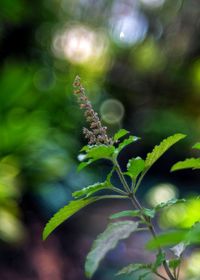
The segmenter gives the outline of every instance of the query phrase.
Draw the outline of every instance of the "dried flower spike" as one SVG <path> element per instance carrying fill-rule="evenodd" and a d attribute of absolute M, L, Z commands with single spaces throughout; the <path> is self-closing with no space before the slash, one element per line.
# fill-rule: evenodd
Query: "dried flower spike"
<path fill-rule="evenodd" d="M 89 99 L 88 98 L 85 93 L 85 90 L 81 83 L 80 77 L 76 76 L 73 86 L 74 86 L 74 94 L 77 96 L 78 102 L 80 105 L 80 109 L 84 109 L 85 110 L 85 114 L 86 120 L 89 124 L 90 126 L 90 130 L 86 128 L 83 128 L 83 133 L 88 141 L 89 146 L 90 145 L 94 145 L 103 144 L 108 145 L 113 144 L 113 142 L 112 138 L 109 138 L 107 134 L 107 127 L 103 126 L 102 125 L 97 113 L 94 110 Z"/>

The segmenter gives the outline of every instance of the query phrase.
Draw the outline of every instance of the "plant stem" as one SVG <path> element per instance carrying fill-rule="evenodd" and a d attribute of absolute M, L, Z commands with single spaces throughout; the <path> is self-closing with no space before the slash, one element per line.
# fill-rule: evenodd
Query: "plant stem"
<path fill-rule="evenodd" d="M 125 190 L 128 194 L 129 198 L 136 209 L 143 211 L 143 208 L 137 199 L 134 193 L 132 192 L 131 191 L 128 185 L 124 176 L 118 163 L 117 160 L 114 160 L 113 163 L 116 168 L 116 171 Z M 144 220 L 147 222 L 147 227 L 148 225 L 149 230 L 154 238 L 156 239 L 156 233 L 153 225 L 150 218 L 145 215 L 143 215 Z M 170 280 L 176 280 L 170 270 L 167 264 L 166 260 L 164 260 L 163 263 L 164 268 Z M 142 175 L 142 178 L 138 182 L 136 186 L 135 191 L 138 189 L 139 185 L 140 184 L 143 177 Z M 163 253 L 163 251 L 161 247 L 159 247 L 158 250 L 159 253 Z"/>
<path fill-rule="evenodd" d="M 167 280 L 169 280 L 157 272 L 154 272 L 154 274 L 155 274 L 162 279 Z"/>

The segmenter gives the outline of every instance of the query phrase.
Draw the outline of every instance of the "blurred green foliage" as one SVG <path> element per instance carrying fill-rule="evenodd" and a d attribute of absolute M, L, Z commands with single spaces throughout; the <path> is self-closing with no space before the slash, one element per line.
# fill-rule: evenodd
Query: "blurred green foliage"
<path fill-rule="evenodd" d="M 120 102 L 125 113 L 120 120 L 107 124 L 111 134 L 122 126 L 139 136 L 143 136 L 145 145 L 141 148 L 145 151 L 163 138 L 177 132 L 191 135 L 171 157 L 181 157 L 193 153 L 189 148 L 189 144 L 200 138 L 200 121 L 199 108 L 200 102 L 199 53 L 199 2 L 194 0 L 190 1 L 107 1 L 75 0 L 46 1 L 2 0 L 0 6 L 0 151 L 1 213 L 7 213 L 12 224 L 22 231 L 20 207 L 16 206 L 25 193 L 36 193 L 43 198 L 43 203 L 47 203 L 49 197 L 55 197 L 56 187 L 60 184 L 60 193 L 54 206 L 59 208 L 64 201 L 70 199 L 69 188 L 79 188 L 84 181 L 90 182 L 93 174 L 86 171 L 78 178 L 75 172 L 77 162 L 76 155 L 83 142 L 81 131 L 84 121 L 72 96 L 72 85 L 75 75 L 79 74 L 95 107 L 101 109 L 105 99 L 114 99 Z M 5 240 L 7 236 L 0 232 L 0 237 Z M 109 110 L 115 110 L 114 105 Z"/>

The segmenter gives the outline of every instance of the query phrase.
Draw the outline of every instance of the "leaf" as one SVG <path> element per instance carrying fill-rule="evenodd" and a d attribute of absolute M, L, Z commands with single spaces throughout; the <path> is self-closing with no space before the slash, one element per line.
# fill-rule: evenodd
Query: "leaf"
<path fill-rule="evenodd" d="M 185 169 L 191 168 L 194 169 L 200 169 L 200 158 L 191 158 L 187 159 L 183 161 L 178 162 L 172 166 L 171 171 L 175 171 Z"/>
<path fill-rule="evenodd" d="M 133 180 L 136 180 L 137 176 L 143 171 L 145 167 L 145 163 L 143 159 L 139 157 L 135 157 L 137 158 L 130 159 L 127 165 L 127 172 L 125 174 L 129 175 Z"/>
<path fill-rule="evenodd" d="M 175 269 L 180 265 L 181 261 L 180 259 L 173 259 L 169 260 L 169 267 L 173 269 Z"/>
<path fill-rule="evenodd" d="M 185 239 L 185 243 L 188 244 L 200 244 L 200 222 L 196 222 L 190 229 L 187 234 Z"/>
<path fill-rule="evenodd" d="M 146 168 L 150 168 L 167 150 L 173 145 L 177 142 L 185 137 L 185 135 L 181 134 L 175 134 L 163 140 L 159 145 L 155 146 L 152 152 L 147 154 L 147 156 L 145 162 L 145 166 Z"/>
<path fill-rule="evenodd" d="M 195 146 L 194 144 L 192 148 L 197 149 L 199 149 L 200 151 L 200 142 L 196 143 Z"/>
<path fill-rule="evenodd" d="M 150 209 L 144 208 L 142 211 L 138 210 L 127 210 L 119 212 L 114 214 L 109 217 L 110 219 L 114 219 L 126 217 L 138 217 L 142 215 L 146 215 L 147 216 L 153 218 L 155 214 L 155 210 L 154 209 Z"/>
<path fill-rule="evenodd" d="M 81 162 L 78 166 L 77 170 L 80 171 L 89 165 L 93 162 L 95 161 L 91 159 L 85 162 Z"/>
<path fill-rule="evenodd" d="M 99 182 L 84 188 L 78 191 L 73 192 L 72 195 L 75 199 L 79 198 L 84 196 L 89 197 L 93 194 L 101 190 L 105 189 L 109 189 L 111 187 L 106 180 L 105 182 L 99 183 Z"/>
<path fill-rule="evenodd" d="M 67 205 L 59 210 L 49 221 L 46 225 L 43 232 L 43 240 L 44 240 L 48 237 L 50 233 L 62 223 L 74 214 L 84 207 L 98 200 L 100 198 L 94 197 L 93 198 L 83 199 L 75 201 L 72 201 Z"/>
<path fill-rule="evenodd" d="M 146 269 L 151 269 L 151 264 L 140 264 L 136 263 L 138 264 L 130 264 L 119 271 L 116 275 L 118 276 L 124 274 L 131 274 L 139 270 Z"/>
<path fill-rule="evenodd" d="M 135 142 L 141 138 L 134 136 L 128 136 L 130 137 L 124 140 L 124 141 L 119 144 L 119 145 L 115 150 L 115 155 L 117 155 L 128 145 L 134 142 Z"/>
<path fill-rule="evenodd" d="M 115 150 L 115 147 L 111 145 L 105 145 L 101 144 L 103 145 L 97 145 L 93 146 L 87 150 L 87 158 L 92 158 L 93 160 L 104 159 L 110 159 Z"/>
<path fill-rule="evenodd" d="M 111 145 L 105 145 L 101 144 L 103 145 L 91 145 L 93 146 L 88 145 L 83 147 L 81 151 L 85 151 L 86 152 L 85 157 L 86 161 L 81 162 L 78 167 L 78 171 L 79 171 L 86 167 L 95 161 L 101 159 L 111 159 L 113 154 L 115 150 L 115 147 Z"/>
<path fill-rule="evenodd" d="M 185 240 L 186 239 L 187 231 L 185 230 L 177 230 L 170 232 L 161 234 L 156 237 L 156 239 L 154 238 L 149 241 L 148 240 L 147 246 L 146 244 L 147 249 L 152 250 L 157 248 L 162 247 L 173 245 L 181 242 Z"/>
<path fill-rule="evenodd" d="M 138 280 L 142 280 L 146 278 L 151 272 L 145 272 L 145 273 L 139 276 Z"/>
<path fill-rule="evenodd" d="M 124 129 L 120 129 L 117 133 L 116 132 L 113 138 L 115 142 L 116 141 L 122 137 L 129 133 L 130 132 Z"/>
<path fill-rule="evenodd" d="M 184 199 L 176 199 L 174 198 L 166 202 L 163 202 L 159 204 L 154 208 L 156 211 L 162 209 L 166 207 L 172 206 L 177 204 L 180 203 L 186 202 L 186 200 Z"/>
<path fill-rule="evenodd" d="M 125 210 L 127 211 L 122 211 L 111 215 L 109 218 L 112 219 L 116 219 L 126 217 L 137 217 L 141 215 L 141 211 L 139 210 Z"/>
<path fill-rule="evenodd" d="M 151 217 L 149 218 L 153 218 L 155 215 L 155 210 L 154 209 L 142 208 L 144 209 L 140 212 L 146 216 Z"/>
<path fill-rule="evenodd" d="M 105 196 L 95 197 L 94 197 L 72 201 L 67 205 L 62 208 L 56 213 L 54 215 L 49 221 L 46 225 L 43 231 L 43 240 L 44 240 L 49 236 L 51 232 L 55 229 L 66 220 L 72 216 L 74 214 L 84 207 L 90 204 L 102 199 L 113 198 L 126 198 L 125 196 L 115 195 L 103 195 Z"/>
<path fill-rule="evenodd" d="M 101 260 L 102 260 L 107 253 L 109 251 L 115 247 L 119 241 L 126 238 L 130 236 L 130 234 L 136 230 L 138 226 L 138 223 L 131 221 L 122 221 L 120 222 L 112 223 L 108 225 L 108 226 L 104 232 L 100 234 L 94 242 L 91 250 L 87 256 L 86 260 L 85 267 L 86 276 L 90 278 L 91 278 L 97 269 Z"/>

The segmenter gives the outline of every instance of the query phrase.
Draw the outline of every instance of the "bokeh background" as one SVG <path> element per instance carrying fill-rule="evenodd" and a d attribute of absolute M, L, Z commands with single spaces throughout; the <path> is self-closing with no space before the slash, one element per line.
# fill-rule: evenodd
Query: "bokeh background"
<path fill-rule="evenodd" d="M 107 216 L 121 209 L 128 209 L 132 206 L 114 201 L 99 202 L 83 210 L 57 229 L 46 242 L 42 242 L 41 237 L 42 229 L 49 218 L 72 198 L 71 192 L 87 185 L 104 179 L 110 167 L 106 162 L 97 164 L 77 173 L 78 155 L 82 145 L 86 144 L 81 132 L 85 122 L 72 93 L 72 84 L 76 74 L 80 75 L 89 96 L 111 135 L 122 127 L 143 139 L 136 144 L 131 145 L 120 155 L 120 163 L 123 169 L 129 158 L 138 155 L 143 157 L 163 138 L 178 132 L 187 134 L 188 137 L 175 146 L 153 167 L 138 194 L 144 205 L 150 207 L 162 201 L 175 197 L 187 197 L 191 199 L 187 206 L 162 213 L 158 222 L 163 229 L 173 226 L 185 227 L 200 219 L 200 206 L 191 198 L 199 193 L 200 175 L 199 171 L 189 171 L 170 173 L 170 167 L 177 161 L 192 156 L 199 156 L 191 146 L 200 139 L 200 0 L 97 0 L 1 0 L 0 5 L 0 280 L 84 280 L 84 259 L 96 235 L 105 229 L 108 220 Z M 121 242 L 117 248 L 109 254 L 94 277 L 95 280 L 115 279 L 114 275 L 122 266 L 134 261 L 150 261 L 153 257 L 150 252 L 143 253 L 144 243 L 150 236 L 141 234 L 131 238 L 126 242 Z M 200 251 L 197 247 L 186 253 L 182 279 L 199 279 L 200 271 Z M 134 276 L 119 279 L 138 279 Z"/>

